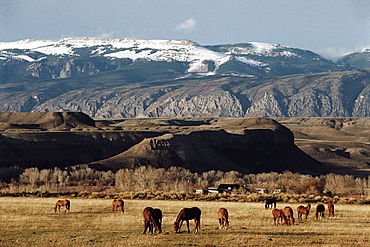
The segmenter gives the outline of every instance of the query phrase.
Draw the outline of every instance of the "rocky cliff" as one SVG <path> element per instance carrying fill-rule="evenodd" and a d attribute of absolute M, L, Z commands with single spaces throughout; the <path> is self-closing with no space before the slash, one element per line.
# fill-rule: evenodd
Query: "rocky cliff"
<path fill-rule="evenodd" d="M 98 75 L 94 77 L 82 78 L 77 81 L 68 79 L 45 85 L 33 84 L 25 84 L 17 91 L 13 88 L 9 90 L 10 85 L 2 87 L 0 101 L 0 112 L 16 112 L 29 111 L 44 112 L 67 111 L 81 111 L 93 117 L 117 118 L 128 117 L 195 117 L 199 116 L 220 117 L 370 117 L 370 69 L 363 70 L 341 71 L 313 74 L 306 74 L 280 77 L 258 78 L 226 77 L 210 77 L 199 79 L 186 79 L 170 80 L 165 82 L 127 83 L 122 74 Z"/>

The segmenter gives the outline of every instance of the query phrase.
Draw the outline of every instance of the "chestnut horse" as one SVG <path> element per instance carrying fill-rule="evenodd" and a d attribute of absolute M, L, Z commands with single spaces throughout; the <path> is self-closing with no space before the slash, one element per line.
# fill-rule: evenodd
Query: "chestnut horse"
<path fill-rule="evenodd" d="M 194 219 L 195 227 L 194 233 L 197 233 L 200 229 L 200 224 L 201 210 L 197 207 L 194 207 L 190 208 L 183 208 L 179 213 L 174 223 L 174 232 L 176 233 L 180 232 L 180 229 L 184 220 L 186 221 L 187 225 L 188 233 L 190 233 L 189 224 L 189 220 L 190 220 Z"/>
<path fill-rule="evenodd" d="M 269 198 L 265 200 L 265 208 L 268 209 L 271 205 L 271 209 L 274 204 L 274 208 L 276 208 L 276 198 Z"/>
<path fill-rule="evenodd" d="M 334 204 L 331 202 L 329 202 L 328 205 L 328 214 L 329 216 L 333 216 L 334 218 Z"/>
<path fill-rule="evenodd" d="M 219 208 L 218 212 L 219 228 L 220 229 L 225 229 L 227 230 L 229 226 L 228 215 L 228 210 L 225 208 Z"/>
<path fill-rule="evenodd" d="M 70 208 L 70 201 L 68 200 L 58 200 L 56 203 L 54 209 L 56 213 L 58 209 L 59 213 L 60 212 L 60 208 L 64 206 L 65 207 L 65 211 L 66 213 L 68 209 L 69 212 Z"/>
<path fill-rule="evenodd" d="M 287 207 L 284 208 L 283 213 L 285 216 L 287 223 L 287 225 L 294 225 L 294 221 L 295 221 L 293 216 L 293 212 L 292 208 L 287 206 Z"/>
<path fill-rule="evenodd" d="M 114 199 L 112 202 L 112 213 L 116 213 L 114 212 L 117 211 L 118 207 L 119 209 L 120 207 L 121 213 L 124 213 L 124 201 L 122 200 L 118 200 Z"/>
<path fill-rule="evenodd" d="M 318 206 L 317 204 L 316 211 L 316 215 L 315 213 L 316 219 L 317 220 L 320 218 L 324 218 L 325 206 L 323 204 L 319 204 Z"/>
<path fill-rule="evenodd" d="M 162 232 L 161 225 L 161 221 L 159 218 L 158 211 L 156 214 L 156 211 L 151 207 L 146 207 L 143 211 L 144 225 L 144 229 L 143 234 L 145 234 L 147 230 L 151 233 L 154 233 L 153 225 L 158 234 Z"/>
<path fill-rule="evenodd" d="M 272 214 L 274 218 L 274 225 L 278 226 L 279 222 L 280 222 L 281 225 L 283 220 L 284 220 L 284 222 L 287 226 L 288 224 L 288 223 L 284 214 L 282 210 L 278 209 L 273 209 L 272 212 Z"/>
<path fill-rule="evenodd" d="M 305 215 L 305 221 L 307 221 L 307 217 L 308 217 L 311 206 L 311 204 L 308 204 L 306 207 L 302 206 L 302 205 L 297 207 L 298 219 L 298 221 L 302 221 L 302 215 Z"/>

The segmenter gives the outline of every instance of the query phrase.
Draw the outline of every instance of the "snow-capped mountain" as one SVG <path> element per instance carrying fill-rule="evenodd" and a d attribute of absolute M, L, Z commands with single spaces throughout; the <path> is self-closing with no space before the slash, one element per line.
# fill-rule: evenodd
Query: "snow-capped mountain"
<path fill-rule="evenodd" d="M 281 45 L 255 42 L 236 44 L 213 45 L 203 46 L 189 40 L 141 40 L 125 39 L 65 38 L 58 41 L 30 40 L 23 40 L 15 42 L 0 42 L 0 112 L 49 111 L 81 111 L 93 117 L 156 117 L 201 116 L 243 117 L 256 116 L 304 117 L 315 116 L 358 116 L 369 117 L 370 98 L 369 93 L 370 82 L 369 69 L 362 69 L 369 67 L 370 53 L 368 48 L 345 56 L 336 63 L 325 59 L 313 52 Z"/>
<path fill-rule="evenodd" d="M 22 80 L 66 78 L 78 75 L 90 75 L 105 71 L 127 68 L 133 65 L 138 69 L 137 62 L 165 62 L 169 64 L 161 64 L 170 70 L 174 70 L 170 63 L 182 63 L 181 69 L 177 71 L 177 76 L 235 75 L 252 77 L 284 75 L 303 73 L 312 73 L 338 69 L 334 63 L 323 58 L 312 52 L 280 45 L 255 42 L 248 43 L 205 46 L 186 40 L 147 40 L 83 38 L 63 38 L 58 41 L 38 40 L 24 40 L 13 42 L 0 42 L 0 55 L 2 75 L 2 83 Z"/>

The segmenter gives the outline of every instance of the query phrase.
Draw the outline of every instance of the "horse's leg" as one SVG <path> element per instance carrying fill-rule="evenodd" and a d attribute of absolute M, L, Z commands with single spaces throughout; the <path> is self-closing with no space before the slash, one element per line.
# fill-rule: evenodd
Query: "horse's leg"
<path fill-rule="evenodd" d="M 186 220 L 188 232 L 188 235 L 190 233 L 189 222 L 189 220 Z"/>
<path fill-rule="evenodd" d="M 194 220 L 195 226 L 194 234 L 195 232 L 195 234 L 198 233 L 199 220 L 196 218 Z"/>
<path fill-rule="evenodd" d="M 223 219 L 219 218 L 219 229 L 222 229 L 222 220 Z"/>
<path fill-rule="evenodd" d="M 144 229 L 143 234 L 145 234 L 148 227 L 147 221 L 145 219 L 144 222 Z"/>
<path fill-rule="evenodd" d="M 183 220 L 180 220 L 179 225 L 179 232 L 181 228 L 183 223 Z"/>

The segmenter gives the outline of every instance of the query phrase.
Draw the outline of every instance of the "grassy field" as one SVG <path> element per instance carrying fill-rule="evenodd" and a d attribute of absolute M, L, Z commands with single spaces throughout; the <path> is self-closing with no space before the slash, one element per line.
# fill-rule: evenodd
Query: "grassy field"
<path fill-rule="evenodd" d="M 336 205 L 336 216 L 316 221 L 312 212 L 309 216 L 308 222 L 298 222 L 293 226 L 274 226 L 271 209 L 266 210 L 263 203 L 219 202 L 125 200 L 125 213 L 111 214 L 111 200 L 105 199 L 71 199 L 71 212 L 54 213 L 53 207 L 57 198 L 0 198 L 0 246 L 137 246 L 281 246 L 370 246 L 370 205 Z M 186 234 L 186 223 L 182 228 L 182 233 L 173 234 L 173 223 L 181 208 L 197 206 L 202 210 L 201 231 L 197 234 Z M 142 211 L 147 206 L 159 208 L 163 211 L 163 234 L 143 234 Z M 230 226 L 228 230 L 218 230 L 217 215 L 217 209 L 224 206 L 229 210 Z M 286 204 L 278 203 L 278 209 L 289 205 L 293 208 L 295 216 L 298 204 Z M 194 227 L 193 221 L 190 227 Z"/>

